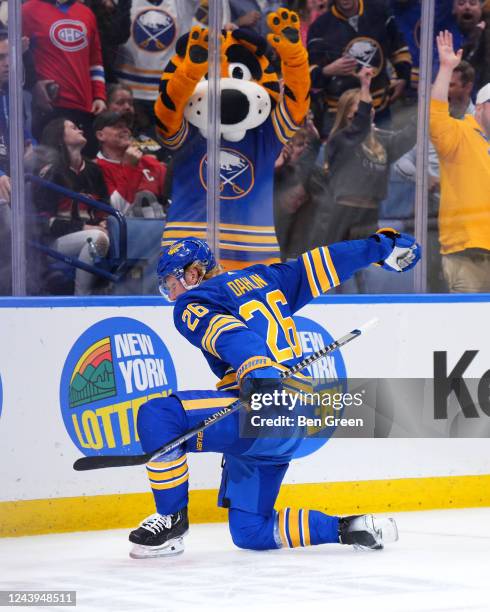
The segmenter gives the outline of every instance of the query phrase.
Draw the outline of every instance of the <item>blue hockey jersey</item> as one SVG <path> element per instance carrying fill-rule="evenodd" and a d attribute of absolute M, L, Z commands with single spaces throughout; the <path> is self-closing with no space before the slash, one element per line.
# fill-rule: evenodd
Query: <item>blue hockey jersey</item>
<path fill-rule="evenodd" d="M 263 124 L 254 129 L 248 130 L 242 140 L 234 143 L 221 139 L 220 156 L 220 183 L 219 234 L 220 259 L 229 262 L 268 262 L 279 261 L 280 252 L 275 233 L 272 207 L 273 193 L 274 164 L 283 146 L 298 127 L 291 118 L 284 103 L 280 103 Z M 175 147 L 182 146 L 175 155 L 172 200 L 162 240 L 162 247 L 166 247 L 178 239 L 190 235 L 205 239 L 207 226 L 206 194 L 207 190 L 207 141 L 199 132 L 197 128 L 184 121 L 181 133 L 177 135 Z"/>
<path fill-rule="evenodd" d="M 201 349 L 212 370 L 222 380 L 217 385 L 220 390 L 236 388 L 239 379 L 255 368 L 279 364 L 289 368 L 301 359 L 302 351 L 292 315 L 309 302 L 350 277 L 355 272 L 371 264 L 385 259 L 392 249 L 391 241 L 383 237 L 379 241 L 374 238 L 337 243 L 327 247 L 321 247 L 305 253 L 294 261 L 281 264 L 251 266 L 236 272 L 228 272 L 205 281 L 198 287 L 188 291 L 177 298 L 174 310 L 174 322 L 178 331 L 194 345 Z"/>

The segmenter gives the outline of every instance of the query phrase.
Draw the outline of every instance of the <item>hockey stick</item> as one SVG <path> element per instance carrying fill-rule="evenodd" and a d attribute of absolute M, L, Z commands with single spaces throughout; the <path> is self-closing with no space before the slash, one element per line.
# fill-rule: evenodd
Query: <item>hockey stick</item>
<path fill-rule="evenodd" d="M 73 468 L 77 471 L 81 471 L 111 467 L 120 467 L 145 464 L 159 456 L 176 448 L 200 432 L 240 409 L 244 404 L 238 399 L 228 406 L 221 409 L 181 436 L 167 443 L 157 450 L 148 453 L 137 455 L 115 455 L 83 457 L 75 461 Z M 304 359 L 290 369 L 280 372 L 280 379 L 287 379 L 328 354 L 333 352 L 364 333 L 370 328 L 377 324 L 378 319 L 374 318 L 363 325 L 355 329 Z"/>

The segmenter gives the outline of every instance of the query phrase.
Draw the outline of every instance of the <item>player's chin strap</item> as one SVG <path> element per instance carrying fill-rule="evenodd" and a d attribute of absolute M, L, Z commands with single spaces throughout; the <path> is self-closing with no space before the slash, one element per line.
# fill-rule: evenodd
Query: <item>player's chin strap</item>
<path fill-rule="evenodd" d="M 200 432 L 245 406 L 240 400 L 236 400 L 228 406 L 221 409 L 184 434 L 152 452 L 138 455 L 104 455 L 85 457 L 76 460 L 73 467 L 76 471 L 82 471 L 110 467 L 118 467 L 145 464 L 159 456 L 176 448 Z M 291 377 L 326 355 L 331 353 L 363 334 L 378 323 L 378 319 L 374 318 L 358 328 L 352 330 L 347 334 L 318 350 L 289 369 L 280 372 L 280 378 L 285 379 Z"/>
<path fill-rule="evenodd" d="M 190 290 L 196 288 L 202 283 L 205 273 L 201 273 L 201 274 L 196 284 L 187 284 L 185 280 L 185 276 L 184 276 L 179 279 L 181 283 L 186 290 Z"/>

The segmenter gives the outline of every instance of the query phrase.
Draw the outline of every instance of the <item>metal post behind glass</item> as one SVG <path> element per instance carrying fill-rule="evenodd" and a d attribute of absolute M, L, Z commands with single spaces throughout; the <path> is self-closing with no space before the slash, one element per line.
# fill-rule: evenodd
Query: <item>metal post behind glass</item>
<path fill-rule="evenodd" d="M 12 287 L 13 295 L 18 296 L 26 295 L 26 266 L 25 195 L 24 168 L 24 131 L 22 41 L 22 4 L 17 0 L 8 0 L 9 80 L 9 151 L 10 161 L 12 230 Z"/>
<path fill-rule="evenodd" d="M 435 0 L 425 0 L 421 4 L 421 30 L 420 53 L 420 74 L 418 92 L 418 112 L 416 158 L 416 176 L 415 215 L 415 235 L 422 247 L 423 253 L 427 254 L 428 200 L 429 191 L 428 174 L 429 152 L 429 111 L 432 75 L 433 39 L 435 4 Z M 414 288 L 416 292 L 423 293 L 427 292 L 427 257 L 424 255 L 414 271 Z"/>
<path fill-rule="evenodd" d="M 209 48 L 208 63 L 208 108 L 207 169 L 207 240 L 215 254 L 219 257 L 219 246 L 220 192 L 219 188 L 220 180 L 220 119 L 221 115 L 220 108 L 220 51 L 220 37 L 222 21 L 222 5 L 221 0 L 209 0 Z"/>

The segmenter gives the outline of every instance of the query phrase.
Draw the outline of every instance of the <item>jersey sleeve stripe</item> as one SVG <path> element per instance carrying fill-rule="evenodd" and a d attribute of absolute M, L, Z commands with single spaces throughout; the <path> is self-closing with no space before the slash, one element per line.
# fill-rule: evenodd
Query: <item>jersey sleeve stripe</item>
<path fill-rule="evenodd" d="M 278 106 L 274 110 L 271 116 L 273 120 L 273 124 L 276 134 L 279 139 L 285 139 L 287 141 L 293 136 L 297 129 L 296 127 L 292 128 L 288 126 L 285 119 Z"/>
<path fill-rule="evenodd" d="M 276 135 L 280 142 L 284 145 L 290 140 L 287 136 L 283 135 L 283 133 L 278 122 L 276 113 L 274 111 L 271 115 L 273 125 Z"/>
<path fill-rule="evenodd" d="M 283 120 L 289 129 L 295 132 L 299 127 L 295 122 L 289 113 L 286 102 L 282 100 L 277 106 L 278 112 L 282 120 Z"/>
<path fill-rule="evenodd" d="M 203 337 L 200 345 L 207 351 L 219 358 L 215 350 L 215 343 L 220 334 L 224 331 L 222 328 L 232 323 L 236 327 L 246 327 L 245 324 L 234 317 L 230 315 L 217 315 L 213 316 Z"/>
<path fill-rule="evenodd" d="M 305 268 L 310 289 L 312 297 L 319 297 L 320 293 L 315 281 L 311 264 L 309 257 L 309 253 L 307 252 L 302 255 L 303 264 Z"/>
<path fill-rule="evenodd" d="M 286 119 L 281 111 L 281 107 L 280 104 L 277 108 L 276 115 L 278 120 L 278 124 L 279 124 L 284 134 L 290 138 L 295 134 L 296 128 L 289 126 Z"/>
<path fill-rule="evenodd" d="M 211 352 L 210 341 L 215 331 L 216 327 L 223 319 L 225 315 L 214 315 L 211 319 L 205 332 L 202 339 L 201 345 L 205 351 Z M 224 325 L 228 320 L 225 319 Z"/>
<path fill-rule="evenodd" d="M 223 333 L 239 327 L 246 327 L 246 325 L 239 321 L 235 321 L 237 322 L 230 323 L 221 327 L 215 333 L 211 341 L 211 353 L 220 358 L 218 353 L 216 349 L 216 343 L 221 334 Z"/>
<path fill-rule="evenodd" d="M 329 276 L 331 279 L 331 287 L 338 286 L 340 283 L 339 278 L 332 260 L 330 252 L 328 247 L 322 247 L 322 254 L 324 258 L 326 263 Z"/>
<path fill-rule="evenodd" d="M 321 252 L 319 248 L 315 248 L 311 253 L 313 261 L 314 269 L 318 282 L 320 286 L 321 292 L 324 293 L 332 286 L 327 275 L 327 271 L 322 259 Z"/>
<path fill-rule="evenodd" d="M 170 137 L 163 137 L 161 130 L 159 132 L 161 136 L 162 143 L 169 149 L 175 149 L 179 148 L 187 136 L 189 131 L 188 122 L 184 119 L 179 129 L 176 134 Z"/>

